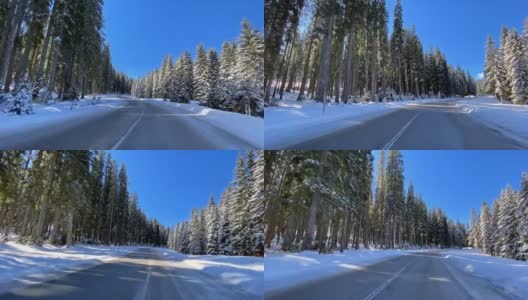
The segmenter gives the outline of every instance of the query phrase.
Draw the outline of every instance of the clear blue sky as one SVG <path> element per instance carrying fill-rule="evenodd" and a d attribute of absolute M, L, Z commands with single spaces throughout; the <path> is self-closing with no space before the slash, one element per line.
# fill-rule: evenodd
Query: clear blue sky
<path fill-rule="evenodd" d="M 159 66 L 163 58 L 169 53 L 178 56 L 186 50 L 190 50 L 194 54 L 196 46 L 203 42 L 206 48 L 215 48 L 220 50 L 224 41 L 232 41 L 237 39 L 241 30 L 241 22 L 244 17 L 250 20 L 254 27 L 262 31 L 264 26 L 263 0 L 128 0 L 124 1 L 114 0 L 106 0 L 104 7 L 106 37 L 111 46 L 111 51 L 115 67 L 133 77 L 142 76 Z"/>
<path fill-rule="evenodd" d="M 404 26 L 410 28 L 413 24 L 416 25 L 417 32 L 423 43 L 425 49 L 438 46 L 445 53 L 449 63 L 456 65 L 460 64 L 464 69 L 468 69 L 475 77 L 482 72 L 485 50 L 486 35 L 491 34 L 498 41 L 502 24 L 510 27 L 514 27 L 521 31 L 524 19 L 528 16 L 528 1 L 522 0 L 402 0 L 404 15 Z M 392 18 L 396 0 L 386 0 L 390 17 L 389 30 L 393 23 Z"/>
<path fill-rule="evenodd" d="M 156 217 L 163 225 L 172 226 L 177 222 L 189 219 L 193 208 L 201 208 L 207 205 L 210 195 L 213 194 L 217 203 L 222 193 L 231 180 L 238 152 L 234 151 L 108 151 L 119 164 L 125 163 L 129 181 L 129 192 L 137 192 L 140 206 L 149 217 Z"/>
<path fill-rule="evenodd" d="M 528 172 L 528 151 L 402 151 L 404 161 L 406 189 L 411 181 L 414 185 L 415 193 L 422 195 L 429 208 L 442 208 L 450 218 L 464 222 L 469 222 L 471 208 L 479 209 L 483 201 L 490 203 L 499 196 L 501 189 L 509 184 L 517 190 L 519 189 L 522 172 Z M 378 159 L 379 151 L 374 151 L 376 159 Z M 378 166 L 376 161 L 374 167 Z"/>

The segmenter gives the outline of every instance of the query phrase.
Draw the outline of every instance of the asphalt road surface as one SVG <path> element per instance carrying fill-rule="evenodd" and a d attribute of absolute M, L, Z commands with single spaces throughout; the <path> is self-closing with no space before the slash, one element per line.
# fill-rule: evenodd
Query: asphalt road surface
<path fill-rule="evenodd" d="M 88 119 L 83 119 L 58 126 L 48 126 L 22 134 L 1 138 L 2 149 L 74 150 L 84 149 L 99 150 L 119 149 L 128 150 L 197 150 L 220 149 L 230 150 L 249 149 L 257 148 L 238 138 L 226 131 L 208 124 L 203 120 L 204 116 L 199 116 L 184 110 L 178 111 L 168 110 L 147 101 L 130 100 L 125 102 L 127 106 L 107 113 L 100 114 Z"/>
<path fill-rule="evenodd" d="M 361 300 L 383 299 L 392 300 L 409 300 L 418 299 L 439 300 L 443 299 L 448 300 L 492 300 L 509 299 L 500 291 L 485 281 L 461 271 L 450 265 L 441 253 L 426 252 L 428 253 L 416 253 L 389 260 L 367 267 L 363 270 L 346 272 L 341 274 L 271 293 L 266 293 L 265 300 L 313 300 L 317 299 L 348 300 L 356 299 Z"/>
<path fill-rule="evenodd" d="M 519 142 L 505 136 L 500 132 L 472 119 L 467 113 L 453 102 L 439 102 L 441 103 L 417 104 L 409 105 L 392 113 L 368 121 L 363 124 L 340 130 L 336 132 L 295 145 L 289 146 L 290 149 L 323 150 L 389 149 L 404 150 L 464 150 L 468 149 L 487 150 L 522 149 L 527 149 L 528 145 L 524 145 Z"/>
<path fill-rule="evenodd" d="M 192 300 L 211 299 L 245 299 L 250 300 L 259 298 L 235 287 L 226 285 L 222 281 L 199 270 L 180 268 L 172 266 L 170 261 L 166 261 L 158 254 L 146 247 L 117 260 L 80 271 L 40 284 L 17 288 L 8 293 L 0 295 L 0 299 L 19 300 L 39 299 L 46 300 L 103 300 L 107 299 L 116 300 L 124 299 L 129 300 L 142 300 L 149 299 L 153 300 L 178 299 Z"/>

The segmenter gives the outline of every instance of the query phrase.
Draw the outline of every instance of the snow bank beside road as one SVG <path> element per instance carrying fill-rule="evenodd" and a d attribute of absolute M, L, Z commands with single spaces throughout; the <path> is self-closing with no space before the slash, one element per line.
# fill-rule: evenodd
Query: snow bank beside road
<path fill-rule="evenodd" d="M 220 278 L 224 283 L 238 287 L 258 296 L 263 295 L 264 265 L 264 259 L 257 257 L 230 256 L 196 255 L 187 255 L 179 253 L 169 249 L 155 248 L 158 253 L 169 260 L 173 260 L 178 262 L 178 267 L 183 267 L 202 271 L 213 276 Z"/>
<path fill-rule="evenodd" d="M 24 245 L 13 242 L 0 243 L 0 292 L 13 287 L 13 283 L 37 283 L 50 278 L 50 274 L 66 271 L 71 268 L 91 266 L 110 261 L 134 251 L 138 247 L 121 247 L 99 246 L 77 245 L 71 248 L 52 246 L 53 245 L 35 246 Z"/>
<path fill-rule="evenodd" d="M 484 254 L 477 250 L 445 250 L 447 260 L 462 271 L 484 279 L 488 281 L 497 288 L 502 290 L 507 294 L 520 299 L 525 299 L 528 294 L 528 262 L 517 261 L 510 259 L 492 256 Z"/>
<path fill-rule="evenodd" d="M 5 113 L 0 111 L 0 138 L 14 135 L 34 130 L 38 130 L 47 126 L 59 126 L 72 120 L 89 119 L 95 116 L 113 111 L 121 108 L 127 106 L 127 100 L 114 96 L 105 96 L 103 100 L 98 100 L 96 104 L 92 104 L 92 100 L 80 100 L 74 107 L 72 102 L 68 101 L 46 104 L 34 104 L 33 107 L 34 114 L 28 115 L 16 115 Z"/>
<path fill-rule="evenodd" d="M 180 109 L 193 114 L 195 116 L 203 117 L 203 121 L 215 127 L 221 129 L 252 145 L 257 149 L 262 149 L 264 146 L 264 119 L 256 117 L 230 112 L 212 109 L 199 105 L 197 101 L 193 101 L 189 104 L 185 104 L 163 101 L 163 99 L 150 99 L 144 101 L 149 101 L 156 104 L 161 105 L 165 108 L 172 109 Z"/>
<path fill-rule="evenodd" d="M 402 250 L 363 250 L 347 250 L 342 253 L 324 254 L 319 254 L 314 251 L 306 251 L 299 253 L 271 252 L 271 253 L 266 252 L 265 260 L 264 290 L 268 292 L 285 288 L 298 284 L 352 270 L 359 270 L 366 266 L 370 265 L 399 256 L 404 255 L 409 252 Z"/>
<path fill-rule="evenodd" d="M 484 96 L 472 99 L 457 101 L 457 105 L 465 108 L 470 111 L 469 116 L 499 131 L 505 135 L 525 145 L 528 145 L 528 122 L 528 106 L 516 105 L 499 102 L 495 97 Z"/>

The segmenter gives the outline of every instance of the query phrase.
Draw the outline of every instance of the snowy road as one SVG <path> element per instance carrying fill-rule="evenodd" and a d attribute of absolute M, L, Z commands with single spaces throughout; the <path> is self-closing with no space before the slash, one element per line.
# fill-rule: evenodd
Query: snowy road
<path fill-rule="evenodd" d="M 419 103 L 404 106 L 394 112 L 368 121 L 361 124 L 340 130 L 333 133 L 288 147 L 292 149 L 315 150 L 343 150 L 366 149 L 395 149 L 418 150 L 448 150 L 455 149 L 459 150 L 472 149 L 491 150 L 514 149 L 527 149 L 528 145 L 508 137 L 491 127 L 470 117 L 466 108 L 459 106 L 454 102 L 439 102 L 437 103 Z"/>
<path fill-rule="evenodd" d="M 167 260 L 159 254 L 149 248 L 142 248 L 137 251 L 114 261 L 67 275 L 63 277 L 41 284 L 16 289 L 6 294 L 0 295 L 0 299 L 8 299 L 12 300 L 23 299 L 73 299 L 77 300 L 88 299 L 102 300 L 107 299 L 132 299 L 136 300 L 151 299 L 250 299 L 261 299 L 231 285 L 226 285 L 221 278 L 210 275 L 203 271 L 184 267 L 173 260 Z"/>
<path fill-rule="evenodd" d="M 1 149 L 25 149 L 66 150 L 89 149 L 95 150 L 116 149 L 131 150 L 135 149 L 150 150 L 163 150 L 168 149 L 185 150 L 227 149 L 232 150 L 258 148 L 223 129 L 214 126 L 205 121 L 206 117 L 175 107 L 167 108 L 154 101 L 148 101 L 130 100 L 121 108 L 112 111 L 58 124 L 49 124 L 35 130 L 29 130 L 9 136 L 2 135 Z"/>
<path fill-rule="evenodd" d="M 397 300 L 402 299 L 442 299 L 451 300 L 478 299 L 487 300 L 510 299 L 486 281 L 473 276 L 452 266 L 443 253 L 439 252 L 421 252 L 402 256 L 373 265 L 357 271 L 344 272 L 334 276 L 312 281 L 287 289 L 266 293 L 265 298 L 270 300 L 323 299 L 343 300 L 358 299 L 362 300 L 383 299 Z"/>

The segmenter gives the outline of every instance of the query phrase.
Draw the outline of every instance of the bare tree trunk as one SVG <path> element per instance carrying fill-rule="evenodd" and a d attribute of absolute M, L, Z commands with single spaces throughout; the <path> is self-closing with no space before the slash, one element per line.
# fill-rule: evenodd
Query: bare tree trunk
<path fill-rule="evenodd" d="M 313 34 L 311 34 L 306 58 L 303 69 L 303 76 L 301 82 L 300 90 L 299 95 L 297 101 L 302 101 L 303 100 L 307 82 L 309 71 L 312 50 L 314 39 Z"/>
<path fill-rule="evenodd" d="M 340 242 L 340 251 L 341 253 L 348 248 L 348 225 L 349 215 L 346 211 L 345 216 L 342 225 L 342 234 Z"/>
<path fill-rule="evenodd" d="M 0 58 L 2 58 L 8 41 L 9 35 L 9 34 L 14 26 L 15 27 L 14 21 L 16 16 L 17 8 L 17 1 L 19 0 L 10 0 L 8 6 L 8 13 L 5 20 L 3 31 L 0 41 Z"/>
<path fill-rule="evenodd" d="M 343 44 L 341 43 L 341 48 L 339 51 L 337 59 L 336 70 L 334 86 L 335 90 L 334 95 L 335 93 L 335 102 L 339 104 L 340 90 L 340 85 L 341 71 L 341 67 L 343 52 L 344 47 L 342 46 Z"/>
<path fill-rule="evenodd" d="M 315 99 L 316 101 L 323 102 L 326 106 L 326 97 L 328 88 L 330 68 L 331 52 L 332 34 L 334 23 L 335 16 L 332 14 L 327 17 L 327 28 L 325 34 L 324 40 L 322 44 L 322 48 L 320 58 L 319 83 Z"/>
<path fill-rule="evenodd" d="M 34 229 L 31 239 L 32 243 L 40 242 L 42 238 L 42 234 L 44 230 L 44 226 L 47 215 L 48 204 L 49 200 L 49 195 L 51 192 L 51 188 L 54 180 L 56 165 L 58 158 L 57 154 L 53 154 L 52 160 L 48 171 L 46 183 L 46 187 L 43 192 L 41 196 L 41 205 L 37 225 Z"/>
<path fill-rule="evenodd" d="M 51 64 L 49 66 L 50 73 L 48 82 L 46 87 L 49 92 L 52 92 L 55 87 L 55 82 L 57 70 L 59 51 L 60 42 L 56 40 L 53 43 L 53 52 L 51 60 Z M 64 24 L 64 17 L 66 10 L 66 6 L 65 4 L 59 16 L 60 20 L 58 21 L 60 22 L 56 32 L 53 36 L 59 36 L 63 32 Z M 62 100 L 62 94 L 61 97 Z"/>
<path fill-rule="evenodd" d="M 306 229 L 302 247 L 302 250 L 311 249 L 313 240 L 313 236 L 315 228 L 316 218 L 320 203 L 320 191 L 315 190 L 312 195 L 312 200 L 309 212 L 309 217 L 307 223 L 307 227 Z M 322 175 L 324 168 L 323 166 L 327 156 L 327 152 L 322 150 L 320 158 L 319 172 L 320 176 Z"/>
<path fill-rule="evenodd" d="M 373 40 L 372 55 L 371 76 L 371 94 L 373 98 L 377 101 L 377 97 L 378 81 L 378 42 L 377 33 L 376 29 L 373 29 Z"/>
<path fill-rule="evenodd" d="M 292 55 L 293 51 L 293 42 L 291 46 L 285 62 L 284 69 L 283 68 L 282 73 L 283 71 L 282 78 L 279 92 L 280 96 L 281 101 L 283 98 L 283 94 L 285 87 L 289 71 L 291 60 Z"/>
<path fill-rule="evenodd" d="M 46 59 L 48 55 L 48 50 L 50 43 L 52 35 L 53 37 L 54 31 L 55 15 L 57 10 L 58 0 L 55 0 L 53 6 L 52 13 L 49 20 L 45 38 L 40 56 L 40 60 L 37 71 L 36 78 L 37 81 L 41 80 L 42 75 L 44 71 L 44 67 Z"/>
<path fill-rule="evenodd" d="M 11 88 L 13 69 L 15 68 L 16 62 L 16 55 L 12 55 L 9 65 L 5 80 L 4 87 L 3 91 L 6 93 L 10 92 Z"/>
<path fill-rule="evenodd" d="M 3 53 L 2 59 L 0 62 L 0 87 L 4 86 L 9 67 L 14 50 L 14 46 L 15 40 L 18 35 L 20 26 L 21 26 L 26 10 L 30 0 L 21 0 L 17 6 L 16 14 L 13 25 L 9 33 L 5 47 Z"/>
<path fill-rule="evenodd" d="M 27 64 L 31 50 L 33 46 L 33 41 L 30 37 L 27 42 L 28 45 L 26 46 L 17 66 L 15 75 L 14 80 L 15 78 L 15 90 L 19 90 L 18 89 L 24 78 L 27 73 Z"/>
<path fill-rule="evenodd" d="M 67 231 L 66 245 L 67 247 L 71 247 L 73 244 L 73 230 L 72 232 L 73 226 L 73 210 L 74 209 L 70 208 L 67 215 L 67 224 L 66 233 Z"/>
<path fill-rule="evenodd" d="M 58 239 L 60 228 L 60 222 L 62 218 L 62 216 L 61 212 L 58 208 L 55 210 L 55 214 L 53 220 L 52 227 L 50 235 L 49 240 L 52 244 L 56 244 L 58 243 Z"/>
<path fill-rule="evenodd" d="M 345 63 L 344 84 L 342 99 L 344 103 L 348 102 L 350 95 L 350 91 L 352 87 L 351 85 L 352 79 L 351 81 L 352 73 L 352 62 L 354 50 L 354 28 L 355 24 L 353 20 L 351 20 L 351 25 L 350 25 L 348 41 L 347 51 Z"/>

